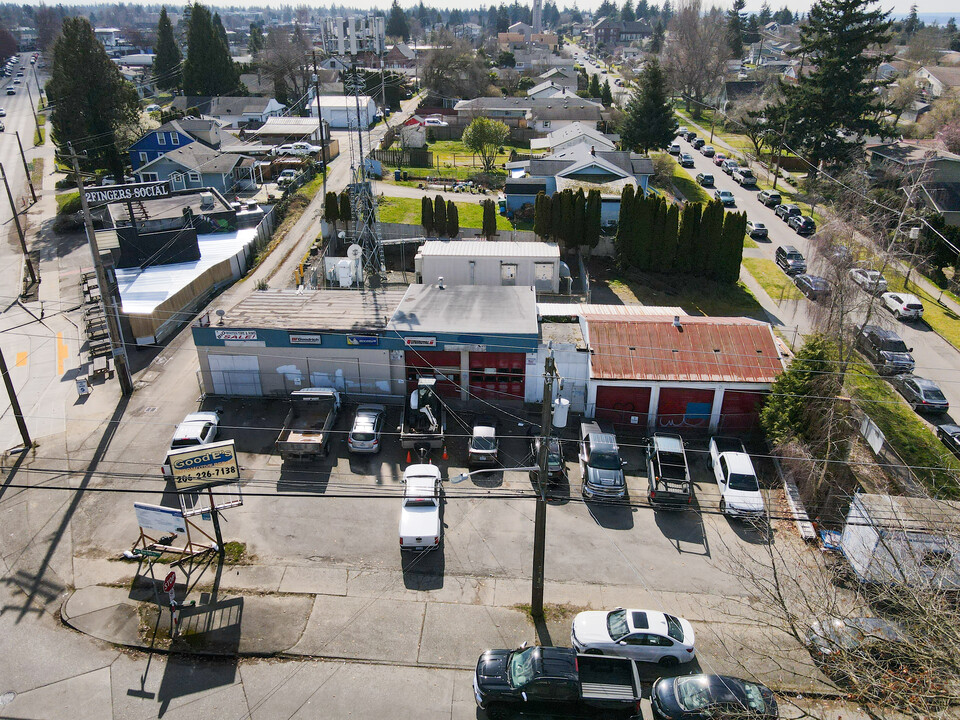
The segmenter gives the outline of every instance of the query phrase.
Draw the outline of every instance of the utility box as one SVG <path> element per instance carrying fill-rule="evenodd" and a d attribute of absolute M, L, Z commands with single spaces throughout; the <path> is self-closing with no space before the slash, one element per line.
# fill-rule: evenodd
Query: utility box
<path fill-rule="evenodd" d="M 445 241 L 428 241 L 421 246 L 414 261 L 419 282 L 427 285 L 444 284 L 449 286 L 460 285 L 513 286 L 534 287 L 537 293 L 560 293 L 561 262 L 559 248 L 556 243 L 467 240 L 449 240 Z"/>

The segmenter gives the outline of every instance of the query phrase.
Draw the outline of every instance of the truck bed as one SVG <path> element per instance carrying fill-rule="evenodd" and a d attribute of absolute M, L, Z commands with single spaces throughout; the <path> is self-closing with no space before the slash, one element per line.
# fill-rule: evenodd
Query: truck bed
<path fill-rule="evenodd" d="M 640 698 L 640 690 L 637 673 L 633 661 L 625 658 L 593 655 L 577 655 L 577 663 L 582 697 L 586 699 L 605 700 L 632 701 Z"/>
<path fill-rule="evenodd" d="M 715 446 L 718 454 L 727 452 L 736 453 L 746 453 L 745 447 L 739 439 L 729 437 L 715 436 L 711 441 Z"/>

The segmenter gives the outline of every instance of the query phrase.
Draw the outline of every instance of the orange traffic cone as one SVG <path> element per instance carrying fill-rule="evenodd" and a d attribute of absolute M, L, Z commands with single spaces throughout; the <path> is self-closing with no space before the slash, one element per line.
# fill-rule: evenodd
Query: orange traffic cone
<path fill-rule="evenodd" d="M 408 451 L 406 457 L 406 463 L 409 464 L 411 463 L 411 454 L 409 450 Z"/>
<path fill-rule="evenodd" d="M 448 456 L 447 451 L 445 445 L 443 447 L 442 459 L 446 461 L 447 459 L 448 461 Z"/>

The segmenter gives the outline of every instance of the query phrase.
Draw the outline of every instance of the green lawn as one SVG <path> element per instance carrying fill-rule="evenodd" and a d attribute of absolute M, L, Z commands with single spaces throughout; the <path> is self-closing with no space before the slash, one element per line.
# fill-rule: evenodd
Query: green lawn
<path fill-rule="evenodd" d="M 765 320 L 766 314 L 751 292 L 741 283 L 734 286 L 718 284 L 708 280 L 679 276 L 669 276 L 636 272 L 628 276 L 613 275 L 607 281 L 607 286 L 625 302 L 659 306 L 678 306 L 691 315 L 701 315 L 721 317 L 749 317 Z"/>
<path fill-rule="evenodd" d="M 443 140 L 427 144 L 427 149 L 433 153 L 435 166 L 439 162 L 440 166 L 470 167 L 473 172 L 483 171 L 481 159 L 475 155 L 460 140 Z M 530 153 L 529 149 L 517 145 L 505 144 L 502 148 L 504 152 L 496 156 L 495 165 L 501 165 L 509 160 L 511 150 L 515 150 L 520 153 Z"/>
<path fill-rule="evenodd" d="M 960 349 L 960 318 L 955 313 L 938 303 L 937 299 L 912 282 L 908 288 L 904 286 L 905 277 L 889 270 L 885 274 L 891 291 L 901 291 L 913 294 L 920 299 L 924 307 L 923 321 L 927 323 L 933 330 L 955 347 Z"/>
<path fill-rule="evenodd" d="M 69 191 L 56 194 L 56 198 L 58 209 L 58 214 L 63 213 L 72 213 L 80 210 L 80 204 L 79 191 Z"/>
<path fill-rule="evenodd" d="M 778 303 L 784 300 L 797 300 L 803 297 L 789 277 L 771 260 L 763 258 L 744 258 L 742 264 L 764 289 L 771 298 Z"/>
<path fill-rule="evenodd" d="M 414 198 L 381 197 L 378 202 L 379 221 L 386 223 L 398 223 L 416 225 L 421 224 L 421 200 Z M 460 227 L 469 228 L 482 228 L 482 206 L 478 203 L 455 202 L 458 211 Z M 497 230 L 510 230 L 511 226 L 509 220 L 501 215 L 497 215 Z"/>
<path fill-rule="evenodd" d="M 956 475 L 960 472 L 960 462 L 942 445 L 933 432 L 900 397 L 891 386 L 877 375 L 863 358 L 859 357 L 860 364 L 853 367 L 847 374 L 846 382 L 852 396 L 875 422 L 887 440 L 908 466 L 912 466 L 917 477 L 926 487 L 938 497 L 956 499 L 960 496 Z M 941 470 L 924 468 L 946 468 Z"/>
<path fill-rule="evenodd" d="M 678 164 L 673 167 L 673 174 L 672 181 L 677 190 L 687 201 L 694 202 L 708 203 L 712 198 L 702 187 L 693 180 L 685 169 Z"/>
<path fill-rule="evenodd" d="M 745 234 L 744 237 L 743 247 L 746 249 L 749 248 L 758 248 L 759 246 L 757 242 L 752 239 L 752 238 Z"/>

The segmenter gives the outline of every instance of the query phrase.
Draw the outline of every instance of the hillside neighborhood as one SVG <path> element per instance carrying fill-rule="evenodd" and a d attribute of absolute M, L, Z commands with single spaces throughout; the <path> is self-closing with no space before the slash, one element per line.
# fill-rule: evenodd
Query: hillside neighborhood
<path fill-rule="evenodd" d="M 882 6 L 874 0 L 814 0 L 811 5 L 597 0 L 562 7 L 552 0 L 470 7 L 394 1 L 368 7 L 96 4 L 0 5 L 0 138 L 0 170 L 5 186 L 0 365 L 7 399 L 0 407 L 0 574 L 0 716 L 20 718 L 246 717 L 495 718 L 955 718 L 960 710 L 960 420 L 960 86 L 960 29 L 939 6 Z"/>

